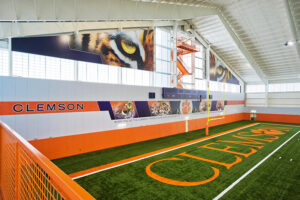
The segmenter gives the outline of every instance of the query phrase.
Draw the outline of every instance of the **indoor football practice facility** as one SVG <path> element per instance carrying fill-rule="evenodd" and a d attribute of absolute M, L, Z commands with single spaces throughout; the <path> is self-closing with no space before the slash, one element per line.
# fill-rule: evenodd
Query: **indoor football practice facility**
<path fill-rule="evenodd" d="M 297 200 L 300 196 L 300 0 L 0 0 L 0 200 L 211 200 Z"/>

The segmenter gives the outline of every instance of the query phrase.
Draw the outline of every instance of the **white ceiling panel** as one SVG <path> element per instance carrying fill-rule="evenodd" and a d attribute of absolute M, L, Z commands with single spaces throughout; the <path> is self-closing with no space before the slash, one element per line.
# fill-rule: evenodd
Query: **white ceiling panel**
<path fill-rule="evenodd" d="M 257 75 L 255 71 L 250 64 L 239 48 L 233 40 L 231 36 L 226 29 L 220 19 L 217 15 L 215 16 L 203 17 L 192 20 L 193 25 L 194 23 L 195 28 L 199 34 L 207 40 L 211 45 L 211 46 L 215 51 L 231 68 L 234 71 L 246 82 L 263 82 Z"/>
<path fill-rule="evenodd" d="M 294 39 L 290 24 L 289 23 L 289 18 L 284 0 L 270 0 L 266 1 L 256 0 L 243 0 L 245 1 L 240 1 L 225 7 L 223 13 L 242 42 L 250 53 L 254 58 L 260 68 L 266 76 L 268 80 L 278 79 L 278 77 L 282 77 L 292 79 L 298 78 L 300 74 L 300 61 L 296 46 L 297 45 L 288 47 L 284 45 L 287 41 Z"/>

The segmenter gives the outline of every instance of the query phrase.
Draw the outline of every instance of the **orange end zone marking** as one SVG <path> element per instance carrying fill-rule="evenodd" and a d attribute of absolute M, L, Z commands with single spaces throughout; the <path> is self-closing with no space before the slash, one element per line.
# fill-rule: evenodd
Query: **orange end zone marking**
<path fill-rule="evenodd" d="M 151 152 L 140 155 L 122 160 L 111 163 L 110 163 L 96 167 L 81 171 L 70 174 L 69 175 L 71 178 L 76 179 L 89 175 L 102 171 L 112 168 L 120 166 L 134 162 L 143 159 L 157 155 L 163 153 L 180 148 L 194 144 L 209 139 L 222 135 L 246 128 L 256 125 L 260 124 L 258 123 L 253 123 L 255 124 L 251 124 L 244 126 L 219 133 L 209 136 L 194 140 L 184 143 L 169 147 Z"/>

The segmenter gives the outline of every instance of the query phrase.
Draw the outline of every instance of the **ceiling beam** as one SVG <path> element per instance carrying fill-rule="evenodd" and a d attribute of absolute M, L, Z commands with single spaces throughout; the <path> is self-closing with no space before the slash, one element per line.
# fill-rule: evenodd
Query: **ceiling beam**
<path fill-rule="evenodd" d="M 233 30 L 233 29 L 227 20 L 226 20 L 221 11 L 219 11 L 218 15 L 221 21 L 228 32 L 231 36 L 234 41 L 241 52 L 245 57 L 248 61 L 258 76 L 264 84 L 267 84 L 267 79 L 265 75 L 262 70 L 261 70 L 253 57 L 250 53 L 242 43 L 237 35 Z"/>
<path fill-rule="evenodd" d="M 126 30 L 128 29 L 149 28 L 167 26 L 172 26 L 176 23 L 181 25 L 185 23 L 182 21 L 104 21 L 100 22 L 37 22 L 33 23 L 21 22 L 14 23 L 6 22 L 0 22 L 0 38 L 19 37 L 55 35 L 62 34 L 83 33 L 97 31 L 95 32 L 107 31 L 105 32 L 113 31 Z"/>
<path fill-rule="evenodd" d="M 102 21 L 125 20 L 178 20 L 195 18 L 210 15 L 214 15 L 218 12 L 215 8 L 199 6 L 199 7 L 171 4 L 162 4 L 147 2 L 137 2 L 129 0 L 52 0 L 21 0 L 0 0 L 1 5 L 0 10 L 0 21 Z"/>

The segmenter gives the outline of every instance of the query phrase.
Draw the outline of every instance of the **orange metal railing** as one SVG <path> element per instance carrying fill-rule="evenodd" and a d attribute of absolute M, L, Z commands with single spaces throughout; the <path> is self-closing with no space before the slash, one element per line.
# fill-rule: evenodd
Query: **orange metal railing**
<path fill-rule="evenodd" d="M 0 188 L 1 194 L 0 199 L 9 200 L 46 199 L 64 199 L 77 200 L 82 199 L 86 200 L 95 199 L 87 192 L 56 166 L 48 159 L 18 134 L 2 122 L 0 120 Z"/>

